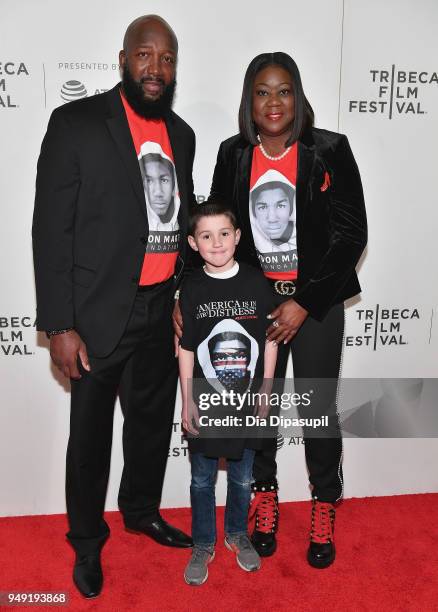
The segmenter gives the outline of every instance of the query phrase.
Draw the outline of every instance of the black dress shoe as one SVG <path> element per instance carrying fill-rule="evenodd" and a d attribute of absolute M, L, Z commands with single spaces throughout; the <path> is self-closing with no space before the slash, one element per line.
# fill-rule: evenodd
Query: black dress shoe
<path fill-rule="evenodd" d="M 158 518 L 151 522 L 143 522 L 139 525 L 135 526 L 126 525 L 126 530 L 131 533 L 144 534 L 150 537 L 158 543 L 165 546 L 183 548 L 189 548 L 193 546 L 193 539 L 180 530 L 170 525 L 159 516 Z"/>
<path fill-rule="evenodd" d="M 332 564 L 335 559 L 335 547 L 333 542 L 325 543 L 322 544 L 311 542 L 308 549 L 307 558 L 308 561 L 311 566 L 318 569 L 322 569 L 327 567 Z"/>
<path fill-rule="evenodd" d="M 84 555 L 77 555 L 73 573 L 73 581 L 76 586 L 82 595 L 87 598 L 93 598 L 98 596 L 101 592 L 103 581 L 103 576 L 100 559 L 100 553 L 94 553 L 96 554 Z"/>
<path fill-rule="evenodd" d="M 271 532 L 269 533 L 265 533 L 255 530 L 251 536 L 251 540 L 253 545 L 260 557 L 268 557 L 274 554 L 277 548 L 277 543 L 275 533 Z"/>

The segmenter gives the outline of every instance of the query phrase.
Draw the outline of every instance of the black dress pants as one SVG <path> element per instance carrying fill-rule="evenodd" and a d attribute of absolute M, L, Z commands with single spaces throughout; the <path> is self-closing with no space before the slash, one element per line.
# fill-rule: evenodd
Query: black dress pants
<path fill-rule="evenodd" d="M 66 483 L 67 509 L 70 529 L 67 536 L 79 555 L 99 551 L 109 534 L 109 528 L 103 519 L 103 515 L 110 465 L 114 407 L 118 391 L 124 417 L 123 436 L 124 467 L 119 492 L 119 504 L 126 526 L 133 527 L 157 517 L 166 465 L 172 427 L 177 383 L 177 361 L 174 356 L 173 335 L 171 316 L 173 305 L 173 282 L 168 281 L 137 294 L 126 329 L 117 347 L 107 358 L 90 357 L 91 372 L 81 369 L 82 379 L 72 382 L 70 432 L 67 452 Z"/>
<path fill-rule="evenodd" d="M 315 437 L 314 430 L 309 437 L 304 430 L 305 455 L 313 497 L 325 502 L 334 502 L 342 496 L 343 489 L 342 470 L 342 438 L 336 411 L 337 391 L 337 383 L 340 373 L 344 328 L 344 303 L 333 306 L 321 323 L 309 317 L 305 321 L 291 343 L 279 345 L 275 379 L 284 379 L 286 371 L 289 352 L 292 351 L 295 385 L 295 391 L 301 393 L 308 388 L 306 384 L 309 379 L 315 379 L 316 395 L 324 404 L 316 407 L 316 413 L 329 416 L 329 436 Z M 268 447 L 256 453 L 253 471 L 253 475 L 257 483 L 269 483 L 276 482 L 276 439 L 272 439 Z M 280 380 L 280 385 L 276 385 L 275 392 L 282 392 Z M 299 379 L 307 379 L 301 387 Z M 300 410 L 300 416 L 305 416 Z"/>

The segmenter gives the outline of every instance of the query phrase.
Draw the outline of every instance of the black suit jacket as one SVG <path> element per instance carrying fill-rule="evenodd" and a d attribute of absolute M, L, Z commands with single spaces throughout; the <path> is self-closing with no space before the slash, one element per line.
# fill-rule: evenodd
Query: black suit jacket
<path fill-rule="evenodd" d="M 105 356 L 115 348 L 125 328 L 136 293 L 147 241 L 148 227 L 144 190 L 138 161 L 119 90 L 118 85 L 108 92 L 58 107 L 52 114 L 42 145 L 38 166 L 33 224 L 33 241 L 37 302 L 37 330 L 47 330 L 74 327 L 85 341 L 92 356 Z M 187 223 L 189 207 L 194 203 L 192 171 L 195 148 L 194 131 L 180 118 L 171 111 L 165 119 L 174 157 L 181 202 L 179 221 L 181 232 L 181 249 L 174 278 L 176 284 L 182 271 L 187 250 Z"/>
<path fill-rule="evenodd" d="M 298 143 L 298 165 L 296 193 L 296 210 L 298 269 L 297 290 L 293 298 L 308 311 L 313 318 L 322 320 L 332 305 L 361 292 L 355 269 L 367 241 L 367 225 L 362 186 L 358 169 L 346 136 L 313 127 L 307 131 Z M 251 229 L 249 214 L 249 192 L 253 146 L 238 135 L 223 142 L 220 147 L 210 193 L 226 200 L 236 213 L 242 232 L 242 237 L 237 249 L 237 258 L 255 266 L 259 265 Z M 330 186 L 324 191 L 320 191 L 325 181 L 326 171 L 330 178 Z"/>

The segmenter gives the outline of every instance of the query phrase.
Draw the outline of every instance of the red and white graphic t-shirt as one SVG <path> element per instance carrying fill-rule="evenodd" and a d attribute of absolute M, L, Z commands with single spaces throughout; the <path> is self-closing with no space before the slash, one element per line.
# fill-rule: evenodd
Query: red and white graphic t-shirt
<path fill-rule="evenodd" d="M 149 230 L 139 285 L 149 285 L 165 281 L 173 275 L 180 244 L 180 231 L 178 221 L 178 214 L 180 206 L 180 199 L 172 150 L 164 120 L 146 120 L 135 113 L 122 94 L 122 100 L 126 113 L 138 160 L 143 181 Z"/>
<path fill-rule="evenodd" d="M 249 214 L 254 241 L 258 257 L 265 276 L 272 279 L 293 280 L 297 278 L 298 267 L 296 223 L 296 188 L 297 166 L 297 146 L 295 142 L 289 153 L 280 160 L 270 160 L 264 156 L 259 147 L 254 146 L 250 181 Z"/>

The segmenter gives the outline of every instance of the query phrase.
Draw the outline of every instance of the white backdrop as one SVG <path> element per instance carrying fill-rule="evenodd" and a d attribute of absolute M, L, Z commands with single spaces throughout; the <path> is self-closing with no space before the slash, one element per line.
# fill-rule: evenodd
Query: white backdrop
<path fill-rule="evenodd" d="M 90 95 L 111 88 L 118 80 L 118 53 L 126 26 L 137 16 L 152 11 L 167 19 L 178 35 L 180 46 L 176 110 L 198 134 L 194 177 L 196 194 L 207 195 L 219 142 L 236 132 L 236 118 L 244 72 L 251 58 L 263 51 L 284 50 L 292 55 L 300 67 L 305 91 L 315 110 L 318 126 L 347 133 L 363 177 L 370 229 L 369 245 L 359 267 L 363 294 L 348 306 L 343 375 L 358 377 L 437 377 L 438 368 L 438 335 L 436 321 L 438 299 L 436 235 L 438 222 L 434 140 L 438 125 L 438 40 L 436 36 L 438 6 L 434 0 L 343 0 L 279 0 L 275 7 L 260 0 L 223 0 L 216 5 L 199 0 L 144 2 L 133 0 L 123 3 L 112 1 L 18 0 L 14 3 L 1 1 L 0 101 L 1 167 L 0 281 L 1 285 L 0 324 L 1 401 L 0 430 L 0 516 L 64 512 L 64 458 L 68 432 L 69 388 L 51 368 L 46 341 L 34 332 L 35 305 L 30 236 L 36 161 L 51 109 L 63 103 L 61 93 L 69 80 Z M 345 495 L 349 497 L 438 490 L 438 449 L 435 439 L 346 439 L 344 446 Z M 162 506 L 185 506 L 189 504 L 189 465 L 179 428 L 180 403 L 178 399 Z M 309 494 L 301 439 L 286 440 L 278 455 L 282 501 L 308 498 Z M 116 408 L 113 453 L 107 509 L 116 509 L 117 488 L 121 472 L 121 414 Z M 224 503 L 224 479 L 222 473 L 218 488 L 219 502 Z"/>

